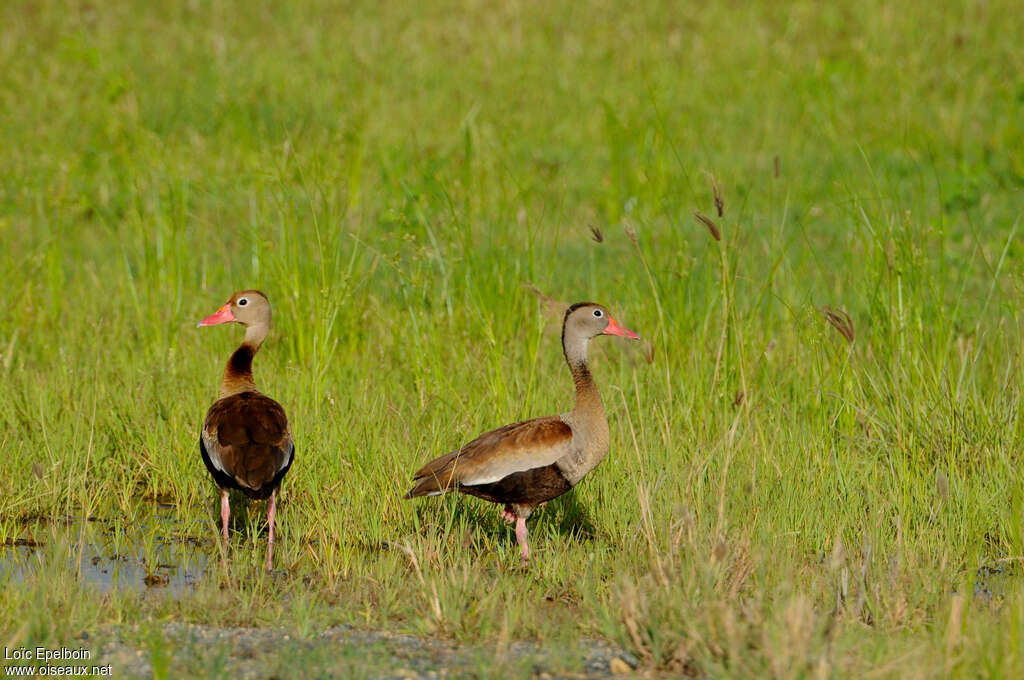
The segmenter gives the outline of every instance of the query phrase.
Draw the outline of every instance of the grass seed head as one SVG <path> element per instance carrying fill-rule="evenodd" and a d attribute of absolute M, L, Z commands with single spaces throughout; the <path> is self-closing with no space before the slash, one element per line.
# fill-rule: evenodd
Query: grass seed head
<path fill-rule="evenodd" d="M 643 347 L 643 354 L 645 361 L 649 364 L 653 363 L 655 358 L 656 352 L 653 343 L 649 342 L 645 342 L 642 347 Z"/>
<path fill-rule="evenodd" d="M 721 233 L 715 222 L 710 218 L 695 210 L 694 215 L 698 222 L 705 226 L 714 240 L 721 241 Z"/>
<path fill-rule="evenodd" d="M 716 179 L 713 174 L 708 173 L 708 177 L 711 185 L 717 216 L 720 218 L 724 216 L 724 200 L 722 196 L 721 191 Z"/>
<path fill-rule="evenodd" d="M 522 284 L 524 288 L 539 299 L 541 305 L 542 313 L 547 317 L 559 320 L 563 318 L 565 308 L 569 305 L 546 294 L 535 285 L 529 282 Z"/>
<path fill-rule="evenodd" d="M 825 306 L 820 310 L 830 325 L 831 325 L 845 338 L 848 343 L 853 344 L 855 337 L 855 329 L 851 318 L 848 313 L 840 309 L 836 309 L 829 306 Z"/>
<path fill-rule="evenodd" d="M 625 232 L 627 236 L 634 244 L 634 245 L 638 245 L 638 238 L 634 229 L 631 224 L 628 220 L 623 220 L 623 227 Z"/>
<path fill-rule="evenodd" d="M 602 230 L 598 227 L 591 225 L 589 228 L 591 232 L 593 240 L 597 243 L 602 243 L 604 240 L 604 236 Z"/>

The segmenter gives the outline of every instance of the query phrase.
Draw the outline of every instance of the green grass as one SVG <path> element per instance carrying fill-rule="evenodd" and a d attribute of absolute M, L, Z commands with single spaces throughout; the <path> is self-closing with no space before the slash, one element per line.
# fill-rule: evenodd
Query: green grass
<path fill-rule="evenodd" d="M 1014 585 L 994 604 L 967 597 L 978 566 L 1024 559 L 1021 452 L 1024 156 L 1024 14 L 1005 0 L 941 9 L 926 2 L 644 3 L 260 3 L 196 2 L 4 3 L 0 14 L 0 535 L 23 537 L 28 519 L 97 516 L 149 546 L 166 529 L 144 522 L 154 498 L 174 504 L 183 534 L 206 541 L 215 565 L 187 598 L 96 592 L 63 567 L 69 547 L 46 545 L 37 577 L 0 588 L 0 635 L 11 641 L 61 644 L 84 629 L 169 621 L 291 626 L 305 636 L 337 622 L 434 635 L 484 645 L 511 639 L 609 637 L 654 667 L 736 677 L 985 675 L 1010 678 L 1024 673 L 1024 590 Z M 645 341 L 598 340 L 592 358 L 613 433 L 611 454 L 576 491 L 530 518 L 534 565 L 521 573 L 513 538 L 493 507 L 468 497 L 401 501 L 414 467 L 495 425 L 569 409 L 572 395 L 554 319 L 529 285 L 560 302 L 599 300 Z M 262 574 L 261 504 L 250 508 L 225 561 L 215 547 L 217 494 L 197 454 L 197 432 L 239 328 L 194 329 L 236 289 L 262 288 L 274 306 L 275 329 L 255 362 L 256 381 L 288 410 L 298 451 L 282 495 L 277 563 L 291 574 L 277 580 Z M 856 334 L 852 344 L 826 322 L 824 306 L 848 311 Z M 713 217 L 723 237 L 714 242 L 692 212 Z M 724 217 L 715 215 L 711 176 L 724 197 Z"/>

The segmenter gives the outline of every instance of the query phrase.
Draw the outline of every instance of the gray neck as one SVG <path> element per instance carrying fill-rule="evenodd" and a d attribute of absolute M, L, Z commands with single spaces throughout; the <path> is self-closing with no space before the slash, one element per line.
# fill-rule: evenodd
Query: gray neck
<path fill-rule="evenodd" d="M 269 332 L 269 326 L 265 322 L 247 326 L 243 343 L 258 349 L 262 344 Z"/>
<path fill-rule="evenodd" d="M 587 365 L 587 346 L 590 338 L 566 336 L 563 331 L 563 350 L 575 383 L 575 403 L 573 411 L 561 417 L 573 428 L 573 449 L 571 453 L 558 461 L 558 466 L 571 485 L 575 485 L 606 456 L 609 446 L 608 426 L 600 395 Z"/>

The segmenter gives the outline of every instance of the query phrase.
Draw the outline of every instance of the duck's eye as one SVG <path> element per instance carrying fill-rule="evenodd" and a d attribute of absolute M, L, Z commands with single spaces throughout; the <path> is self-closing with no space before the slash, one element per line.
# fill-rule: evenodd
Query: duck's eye
<path fill-rule="evenodd" d="M 248 302 L 247 298 L 242 298 L 237 301 L 237 305 L 240 306 L 245 306 L 249 303 Z"/>
<path fill-rule="evenodd" d="M 599 309 L 595 309 L 593 312 L 594 317 L 599 318 L 603 317 L 603 312 Z"/>

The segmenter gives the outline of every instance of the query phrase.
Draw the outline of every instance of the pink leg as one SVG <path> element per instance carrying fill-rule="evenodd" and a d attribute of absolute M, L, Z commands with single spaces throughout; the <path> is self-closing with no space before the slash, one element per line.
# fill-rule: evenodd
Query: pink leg
<path fill-rule="evenodd" d="M 228 489 L 221 489 L 221 509 L 222 531 L 222 535 L 225 542 L 228 542 L 228 524 L 230 515 L 229 494 Z"/>
<path fill-rule="evenodd" d="M 528 564 L 530 554 L 527 542 L 527 535 L 526 518 L 522 517 L 517 517 L 515 530 L 517 541 L 521 547 L 520 559 L 522 566 Z"/>
<path fill-rule="evenodd" d="M 511 505 L 506 505 L 500 513 L 500 517 L 505 521 L 509 523 L 516 523 L 516 515 L 512 509 Z"/>
<path fill-rule="evenodd" d="M 273 559 L 274 533 L 276 510 L 276 490 L 275 488 L 270 497 L 268 504 L 268 522 L 269 530 L 268 541 L 267 564 L 266 568 L 268 572 L 273 570 Z"/>

